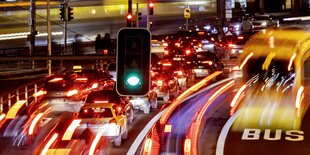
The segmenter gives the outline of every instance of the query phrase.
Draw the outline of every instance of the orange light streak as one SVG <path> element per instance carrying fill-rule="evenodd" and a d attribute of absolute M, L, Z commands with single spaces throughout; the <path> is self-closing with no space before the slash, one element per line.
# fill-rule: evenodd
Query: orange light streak
<path fill-rule="evenodd" d="M 69 127 L 67 129 L 62 138 L 62 140 L 71 140 L 73 134 L 75 130 L 80 124 L 80 122 L 83 120 L 79 119 L 75 119 L 77 120 L 73 120 Z"/>
<path fill-rule="evenodd" d="M 288 71 L 289 71 L 293 68 L 291 68 L 294 60 L 296 57 L 296 53 L 294 53 L 292 57 L 291 56 L 290 61 L 288 67 Z"/>
<path fill-rule="evenodd" d="M 240 69 L 242 69 L 249 59 L 253 56 L 253 52 L 251 52 L 245 59 L 240 66 Z"/>
<path fill-rule="evenodd" d="M 89 153 L 89 155 L 94 155 L 95 150 L 97 145 L 99 141 L 102 136 L 102 132 L 98 132 L 96 135 L 96 136 L 93 141 L 90 148 Z"/>
<path fill-rule="evenodd" d="M 59 136 L 57 135 L 59 134 L 55 133 L 45 146 L 41 153 L 41 155 L 46 155 L 47 152 L 50 147 L 54 142 L 57 138 Z"/>
<path fill-rule="evenodd" d="M 238 98 L 240 97 L 241 93 L 245 90 L 246 86 L 246 84 L 244 84 L 237 92 L 232 101 L 230 105 L 230 107 L 234 107 L 236 103 Z"/>
<path fill-rule="evenodd" d="M 43 115 L 43 113 L 40 113 L 37 115 L 36 116 L 31 123 L 30 127 L 29 128 L 28 134 L 31 135 L 34 133 L 34 129 L 36 125 L 42 117 Z"/>

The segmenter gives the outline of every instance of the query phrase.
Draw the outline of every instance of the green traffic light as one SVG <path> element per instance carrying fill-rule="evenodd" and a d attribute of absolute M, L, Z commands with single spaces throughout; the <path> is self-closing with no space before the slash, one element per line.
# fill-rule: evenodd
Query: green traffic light
<path fill-rule="evenodd" d="M 140 79 L 136 76 L 131 76 L 127 79 L 127 83 L 131 86 L 136 86 L 140 83 Z"/>

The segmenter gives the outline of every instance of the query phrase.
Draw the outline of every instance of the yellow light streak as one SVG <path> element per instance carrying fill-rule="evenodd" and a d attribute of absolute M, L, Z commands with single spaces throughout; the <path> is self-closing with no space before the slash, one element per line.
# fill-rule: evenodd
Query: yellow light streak
<path fill-rule="evenodd" d="M 26 100 L 20 100 L 16 102 L 9 110 L 6 116 L 7 119 L 13 119 L 15 118 L 17 113 L 22 106 L 26 103 Z"/>
<path fill-rule="evenodd" d="M 240 69 L 242 69 L 249 59 L 253 56 L 253 52 L 251 52 L 244 60 L 240 66 Z"/>
<path fill-rule="evenodd" d="M 82 121 L 81 119 L 76 119 L 78 120 L 73 120 L 69 127 L 67 129 L 64 135 L 63 134 L 62 140 L 71 140 L 73 134 L 75 130 L 80 124 L 81 120 Z"/>
<path fill-rule="evenodd" d="M 288 67 L 288 71 L 289 71 L 293 68 L 291 68 L 294 60 L 296 57 L 296 53 L 294 53 L 290 60 Z"/>
<path fill-rule="evenodd" d="M 59 136 L 57 135 L 59 134 L 55 133 L 45 146 L 41 153 L 41 155 L 46 155 L 47 152 L 50 147 L 54 142 L 57 138 Z"/>

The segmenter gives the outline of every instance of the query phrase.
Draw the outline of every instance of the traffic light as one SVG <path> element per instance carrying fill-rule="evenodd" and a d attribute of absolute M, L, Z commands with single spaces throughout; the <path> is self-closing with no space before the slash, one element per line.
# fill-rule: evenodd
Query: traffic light
<path fill-rule="evenodd" d="M 142 19 L 142 14 L 143 13 L 139 12 L 137 14 L 137 21 L 143 20 Z"/>
<path fill-rule="evenodd" d="M 60 19 L 63 21 L 67 20 L 66 19 L 66 10 L 65 12 L 66 9 L 65 4 L 60 4 Z"/>
<path fill-rule="evenodd" d="M 154 13 L 154 3 L 152 2 L 150 2 L 148 6 L 149 8 L 149 15 L 153 15 Z"/>
<path fill-rule="evenodd" d="M 68 21 L 72 21 L 70 20 L 74 19 L 73 14 L 74 14 L 73 9 L 72 7 L 68 7 L 67 11 L 68 15 Z"/>
<path fill-rule="evenodd" d="M 127 23 L 127 27 L 131 27 L 132 25 L 132 19 L 133 17 L 131 13 L 128 13 L 126 16 Z"/>
<path fill-rule="evenodd" d="M 118 31 L 117 38 L 117 71 L 116 88 L 117 92 L 121 95 L 125 95 L 136 96 L 145 95 L 148 93 L 150 85 L 150 47 L 151 37 L 150 33 L 147 29 L 141 28 L 124 28 Z"/>

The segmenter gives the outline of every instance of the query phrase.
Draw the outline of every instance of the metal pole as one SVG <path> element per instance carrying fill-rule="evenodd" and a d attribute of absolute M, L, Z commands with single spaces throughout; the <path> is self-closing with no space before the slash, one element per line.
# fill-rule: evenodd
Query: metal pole
<path fill-rule="evenodd" d="M 67 50 L 67 11 L 68 3 L 64 3 L 65 7 L 65 12 L 64 27 L 64 54 Z"/>
<path fill-rule="evenodd" d="M 187 17 L 186 19 L 186 31 L 188 31 L 188 21 L 189 21 Z"/>
<path fill-rule="evenodd" d="M 139 5 L 140 4 L 136 3 L 136 26 L 138 29 L 139 25 Z"/>
<path fill-rule="evenodd" d="M 149 20 L 149 5 L 148 7 L 149 3 L 149 0 L 147 2 L 147 8 L 146 6 L 147 10 L 147 15 L 146 13 L 147 22 L 146 24 L 147 26 L 148 31 L 150 29 Z"/>
<path fill-rule="evenodd" d="M 35 0 L 31 0 L 30 11 L 31 13 L 29 21 L 30 27 L 30 48 L 29 46 L 30 50 L 30 56 L 33 56 L 34 54 L 35 47 L 35 43 L 36 27 L 36 5 Z M 32 62 L 32 69 L 34 69 L 34 59 Z"/>
<path fill-rule="evenodd" d="M 48 43 L 48 56 L 51 56 L 52 52 L 51 45 L 51 36 L 52 36 L 51 32 L 51 28 L 50 15 L 50 0 L 47 0 L 47 25 L 48 39 L 47 37 Z M 48 75 L 51 75 L 51 67 L 52 67 L 51 65 L 52 61 L 50 60 L 47 61 Z"/>

